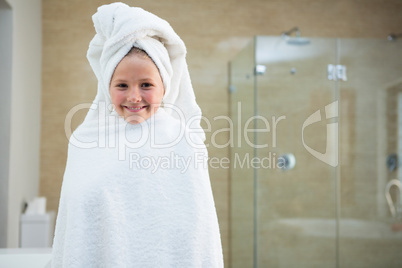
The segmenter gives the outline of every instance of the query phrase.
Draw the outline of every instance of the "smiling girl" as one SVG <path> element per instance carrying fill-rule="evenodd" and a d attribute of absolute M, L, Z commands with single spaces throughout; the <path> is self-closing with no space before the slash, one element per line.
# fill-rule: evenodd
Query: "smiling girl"
<path fill-rule="evenodd" d="M 99 7 L 93 18 L 96 34 L 89 46 L 87 57 L 98 80 L 98 89 L 93 104 L 84 121 L 74 132 L 69 141 L 68 156 L 62 186 L 53 247 L 52 266 L 57 268 L 92 267 L 224 267 L 218 221 L 206 161 L 208 154 L 204 143 L 205 134 L 200 125 L 201 111 L 196 102 L 187 66 L 185 45 L 167 22 L 140 8 L 132 8 L 120 2 Z M 152 162 L 160 164 L 151 167 Z"/>

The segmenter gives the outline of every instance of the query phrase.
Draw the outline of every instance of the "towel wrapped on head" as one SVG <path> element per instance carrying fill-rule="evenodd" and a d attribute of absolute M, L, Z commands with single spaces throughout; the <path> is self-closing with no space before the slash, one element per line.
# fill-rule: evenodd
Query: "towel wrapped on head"
<path fill-rule="evenodd" d="M 192 119 L 189 128 L 193 129 L 205 141 L 205 135 L 200 126 L 201 110 L 196 102 L 186 60 L 186 48 L 184 43 L 175 32 L 168 22 L 149 12 L 137 7 L 130 7 L 122 3 L 114 3 L 99 7 L 97 13 L 92 16 L 96 32 L 95 36 L 90 43 L 87 55 L 90 64 L 98 80 L 98 88 L 97 95 L 94 101 L 94 108 L 100 102 L 104 102 L 107 106 L 111 105 L 109 90 L 109 84 L 115 68 L 132 47 L 137 47 L 145 51 L 155 63 L 159 70 L 165 87 L 165 94 L 163 101 L 166 107 L 173 108 L 164 110 L 179 119 L 185 118 L 185 123 Z M 87 120 L 93 120 L 97 115 L 96 111 L 90 110 Z"/>

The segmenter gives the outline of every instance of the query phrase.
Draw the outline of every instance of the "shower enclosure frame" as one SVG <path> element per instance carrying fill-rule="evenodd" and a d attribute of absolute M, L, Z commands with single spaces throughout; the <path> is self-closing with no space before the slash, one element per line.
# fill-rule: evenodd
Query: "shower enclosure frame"
<path fill-rule="evenodd" d="M 387 112 L 387 105 L 383 100 L 390 83 L 401 84 L 397 74 L 402 68 L 399 63 L 383 63 L 379 72 L 363 67 L 365 62 L 375 62 L 381 59 L 380 47 L 393 52 L 402 60 L 402 48 L 400 44 L 374 39 L 311 38 L 306 42 L 301 42 L 296 46 L 282 37 L 256 36 L 230 63 L 229 71 L 230 111 L 233 122 L 240 122 L 240 129 L 247 128 L 256 130 L 246 137 L 234 132 L 234 139 L 241 141 L 241 146 L 231 147 L 231 209 L 230 213 L 231 233 L 230 267 L 264 267 L 268 265 L 278 267 L 295 264 L 310 267 L 318 264 L 322 267 L 345 267 L 363 264 L 355 260 L 346 252 L 347 244 L 357 243 L 351 251 L 361 252 L 361 241 L 369 239 L 402 249 L 398 232 L 394 237 L 387 231 L 384 239 L 368 237 L 368 231 L 359 233 L 356 239 L 348 233 L 356 226 L 377 231 L 396 222 L 389 213 L 383 189 L 392 174 L 384 175 L 387 149 L 382 140 L 387 135 L 383 120 Z M 303 249 L 289 246 L 290 243 L 273 243 L 285 237 L 288 230 L 301 243 L 308 241 L 313 246 L 327 245 L 327 253 L 303 259 L 293 263 L 290 258 L 280 257 L 276 260 L 268 256 L 270 251 L 283 256 L 292 252 L 301 257 L 307 253 Z M 282 154 L 293 153 L 296 157 L 295 170 L 284 170 L 280 168 L 248 167 L 235 166 L 236 159 L 244 159 L 247 154 L 257 159 L 267 159 L 268 150 L 272 161 L 280 162 Z M 280 141 L 277 147 L 272 146 L 273 140 L 268 138 L 272 144 L 270 149 L 248 146 L 247 139 L 254 145 L 269 144 L 266 136 L 272 134 L 273 123 L 282 115 L 288 116 L 278 126 L 285 128 L 275 135 L 289 138 L 290 145 Z M 364 181 L 359 167 L 365 168 L 364 161 L 358 159 L 361 154 L 363 159 L 375 159 L 377 164 L 375 170 L 377 178 L 369 177 L 376 185 L 372 187 L 361 186 Z M 372 123 L 379 129 L 369 138 L 360 138 L 368 128 L 359 116 L 366 113 L 377 115 Z M 363 89 L 371 90 L 375 96 L 364 101 L 375 105 L 375 112 L 367 112 L 362 99 Z M 317 159 L 325 153 L 322 141 L 325 137 L 334 143 L 329 159 Z M 324 191 L 328 200 L 315 199 L 305 194 L 307 190 L 300 181 L 314 188 L 314 194 L 321 195 Z M 313 119 L 312 132 L 302 131 L 308 118 Z M 360 196 L 366 199 L 376 209 L 373 213 L 359 200 Z M 402 258 L 397 259 L 393 262 L 374 262 L 368 265 L 384 264 L 393 265 L 402 264 Z M 269 194 L 278 197 L 280 193 L 292 199 L 290 203 L 285 199 L 269 199 Z M 292 175 L 302 176 L 307 173 L 312 176 L 298 181 Z M 376 150 L 367 146 L 366 141 L 378 143 Z M 322 147 L 315 156 L 307 149 Z M 314 177 L 315 173 L 324 175 L 325 183 Z M 274 119 L 268 121 L 271 130 L 263 132 L 267 125 L 263 119 Z M 301 136 L 305 133 L 315 138 L 305 141 Z M 319 116 L 324 122 L 314 121 L 313 115 Z M 313 231 L 320 228 L 327 228 L 327 232 Z M 392 60 L 392 55 L 384 53 L 386 59 Z M 244 118 L 255 117 L 252 124 Z M 280 110 L 281 102 L 288 110 Z M 297 193 L 293 199 L 288 192 Z M 278 244 L 289 248 L 283 251 Z M 297 132 L 294 137 L 286 132 Z M 375 197 L 371 198 L 369 193 L 374 191 Z M 289 119 L 301 114 L 299 119 Z M 382 77 L 373 78 L 381 72 Z M 320 64 L 320 69 L 313 67 Z M 369 84 L 376 84 L 377 89 Z M 396 70 L 387 71 L 391 67 Z"/>

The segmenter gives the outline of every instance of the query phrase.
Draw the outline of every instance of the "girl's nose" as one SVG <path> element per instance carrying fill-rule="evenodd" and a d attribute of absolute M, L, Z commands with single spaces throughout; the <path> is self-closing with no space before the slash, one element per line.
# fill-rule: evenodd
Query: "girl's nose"
<path fill-rule="evenodd" d="M 133 88 L 129 90 L 127 99 L 128 101 L 133 103 L 137 103 L 141 101 L 141 96 L 140 92 L 138 88 Z"/>

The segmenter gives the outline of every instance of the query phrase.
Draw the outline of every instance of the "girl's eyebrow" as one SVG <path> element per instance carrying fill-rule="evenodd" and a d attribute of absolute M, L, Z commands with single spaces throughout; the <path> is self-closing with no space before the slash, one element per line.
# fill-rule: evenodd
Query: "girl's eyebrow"
<path fill-rule="evenodd" d="M 153 79 L 151 78 L 141 78 L 143 79 L 141 79 L 137 80 L 142 82 L 143 81 L 153 81 Z"/>
<path fill-rule="evenodd" d="M 119 77 L 113 78 L 113 76 L 110 82 L 111 83 L 127 83 L 132 80 L 128 79 L 127 79 Z M 140 83 L 147 82 L 152 83 L 156 83 L 154 78 L 149 77 L 143 77 L 145 78 L 135 79 L 136 82 Z"/>
<path fill-rule="evenodd" d="M 121 78 L 115 78 L 117 79 L 113 79 L 110 81 L 115 82 L 126 82 L 126 80 Z"/>

